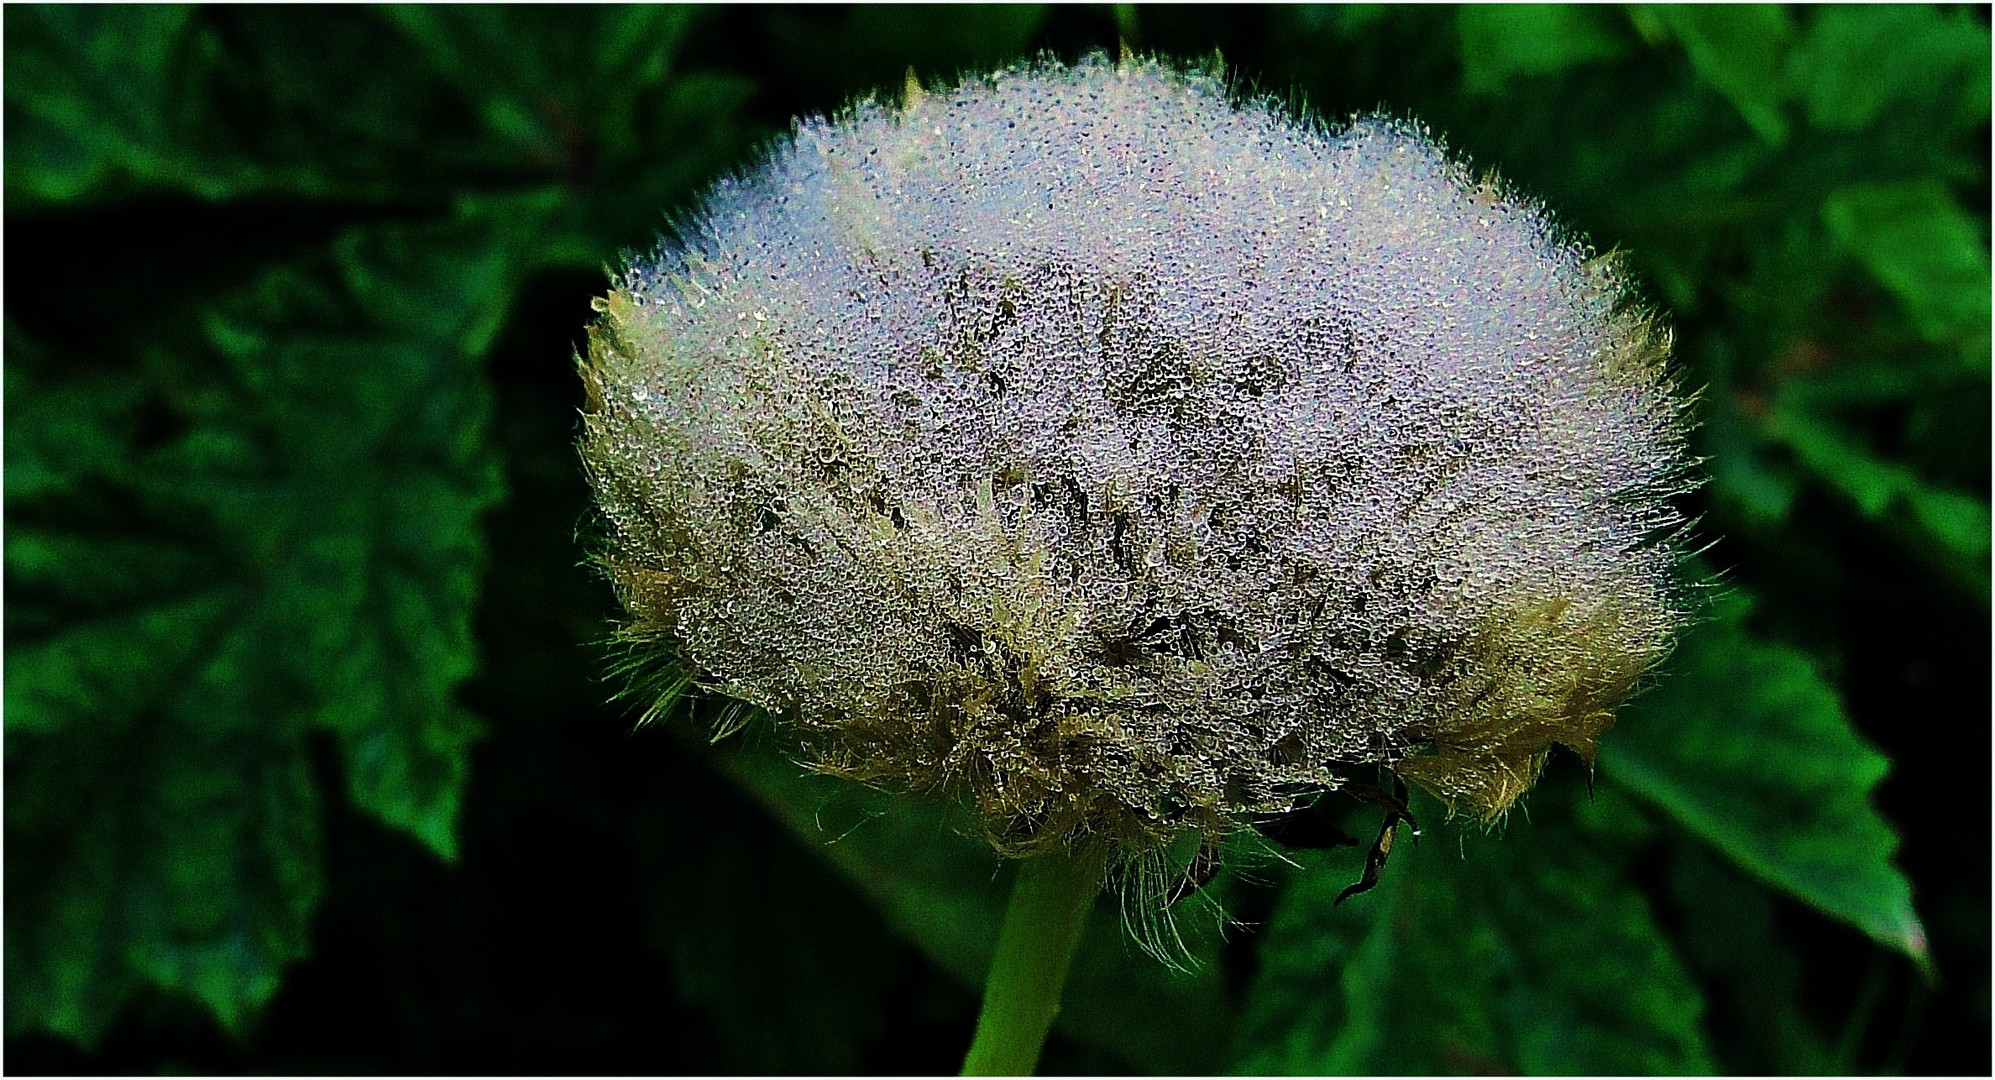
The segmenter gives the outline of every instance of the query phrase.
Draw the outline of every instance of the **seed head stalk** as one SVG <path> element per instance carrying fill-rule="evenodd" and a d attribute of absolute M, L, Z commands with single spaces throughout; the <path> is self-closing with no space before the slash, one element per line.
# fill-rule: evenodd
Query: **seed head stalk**
<path fill-rule="evenodd" d="M 1000 931 L 976 1031 L 961 1071 L 964 1076 L 1031 1076 L 1059 1005 L 1065 979 L 1094 899 L 1102 885 L 1107 852 L 1098 844 L 1073 849 L 1061 848 L 1022 861 Z"/>

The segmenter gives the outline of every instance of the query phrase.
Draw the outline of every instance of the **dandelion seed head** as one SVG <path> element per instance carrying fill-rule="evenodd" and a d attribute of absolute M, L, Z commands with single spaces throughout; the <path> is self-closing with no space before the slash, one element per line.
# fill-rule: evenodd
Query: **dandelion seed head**
<path fill-rule="evenodd" d="M 1476 815 L 1497 816 L 1529 786 L 1555 742 L 1587 755 L 1679 621 L 1672 576 L 1682 519 L 1665 499 L 1684 477 L 1681 407 L 1666 378 L 1667 339 L 1627 297 L 1622 271 L 1561 233 L 1541 208 L 1455 163 L 1420 129 L 1373 117 L 1332 131 L 1231 95 L 1216 75 L 1100 60 L 1019 67 L 895 104 L 863 103 L 836 120 L 806 120 L 755 169 L 719 184 L 679 240 L 627 268 L 590 332 L 583 453 L 606 529 L 600 558 L 629 612 L 628 638 L 670 650 L 701 686 L 780 715 L 825 770 L 969 799 L 999 849 L 1018 854 L 1092 835 L 1141 850 L 1287 809 L 1355 765 L 1389 768 Z"/>

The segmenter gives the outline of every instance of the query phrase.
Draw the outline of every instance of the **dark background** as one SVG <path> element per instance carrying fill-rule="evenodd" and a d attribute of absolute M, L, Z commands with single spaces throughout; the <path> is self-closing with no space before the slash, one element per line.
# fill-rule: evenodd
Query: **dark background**
<path fill-rule="evenodd" d="M 954 1072 L 975 1017 L 977 964 L 909 926 L 966 910 L 896 889 L 801 824 L 842 798 L 782 781 L 780 735 L 707 747 L 694 718 L 633 729 L 642 705 L 612 701 L 610 589 L 585 565 L 588 496 L 572 453 L 580 395 L 571 362 L 605 270 L 799 116 L 900 87 L 910 65 L 930 85 L 1047 50 L 1068 59 L 1119 43 L 1192 62 L 1219 53 L 1243 84 L 1334 119 L 1374 109 L 1421 118 L 1459 152 L 1537 195 L 1600 248 L 1625 248 L 1650 300 L 1670 313 L 1712 481 L 1685 499 L 1707 544 L 1694 566 L 1752 612 L 1725 617 L 1744 676 L 1681 675 L 1678 697 L 1737 712 L 1740 806 L 1714 829 L 1778 830 L 1821 807 L 1792 808 L 1789 747 L 1751 734 L 1757 665 L 1805 689 L 1764 707 L 1839 719 L 1892 763 L 1884 779 L 1813 777 L 1893 826 L 1937 976 L 1808 902 L 1722 869 L 1731 847 L 1641 800 L 1585 799 L 1578 763 L 1565 759 L 1501 842 L 1514 854 L 1574 823 L 1640 897 L 1703 1004 L 1691 1025 L 1719 1071 L 1987 1073 L 1989 1060 L 1988 9 L 1458 10 L 1450 8 L 715 8 L 647 14 L 568 9 L 51 9 L 6 9 L 7 1067 L 10 1072 L 541 1073 Z M 1184 1021 L 1141 1009 L 1055 1034 L 1048 1071 L 1261 1068 L 1292 1013 L 1263 1004 L 1295 941 L 1273 913 L 1315 873 L 1348 880 L 1355 856 L 1230 876 L 1222 892 L 1242 929 L 1203 945 L 1219 1040 L 1210 1060 L 1147 1056 L 1135 1029 Z M 1450 1034 L 1414 1071 L 1543 1068 L 1506 1039 Z M 907 855 L 913 877 L 948 860 L 1001 903 L 1003 875 L 973 847 Z M 211 588 L 253 615 L 146 617 Z M 1444 938 L 1392 993 L 1417 1020 L 1423 973 L 1450 963 Z M 297 346 L 287 368 L 234 338 L 230 326 Z M 274 795 L 232 771 L 268 752 Z M 369 568 L 349 606 L 331 584 L 352 564 Z M 401 476 L 442 485 L 406 507 Z M 1113 940 L 1103 947 L 1133 969 L 1156 963 Z M 1429 858 L 1465 827 L 1429 825 Z"/>

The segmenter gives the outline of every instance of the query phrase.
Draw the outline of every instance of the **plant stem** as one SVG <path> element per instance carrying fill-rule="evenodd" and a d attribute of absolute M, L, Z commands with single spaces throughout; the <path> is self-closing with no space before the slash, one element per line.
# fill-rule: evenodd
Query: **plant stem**
<path fill-rule="evenodd" d="M 975 1035 L 961 1072 L 965 1076 L 1030 1076 L 1059 1005 L 1062 986 L 1092 903 L 1102 884 L 1105 867 L 1105 850 L 1093 846 L 1078 850 L 1058 850 L 1023 861 L 1002 924 Z"/>

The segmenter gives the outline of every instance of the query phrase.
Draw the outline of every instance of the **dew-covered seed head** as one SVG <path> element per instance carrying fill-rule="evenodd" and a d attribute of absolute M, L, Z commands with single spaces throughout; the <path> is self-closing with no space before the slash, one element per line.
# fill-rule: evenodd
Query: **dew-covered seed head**
<path fill-rule="evenodd" d="M 1385 766 L 1476 815 L 1498 816 L 1530 785 L 1555 742 L 1587 755 L 1679 621 L 1672 574 L 1681 517 L 1664 499 L 1682 481 L 1681 410 L 1665 376 L 1666 337 L 1627 301 L 1621 271 L 1560 233 L 1541 209 L 1452 162 L 1417 128 L 1373 118 L 1330 132 L 1261 103 L 1236 103 L 1216 76 L 1098 60 L 1020 67 L 894 105 L 863 103 L 836 121 L 808 120 L 748 174 L 719 183 L 678 241 L 626 269 L 590 331 L 583 455 L 606 528 L 599 558 L 629 611 L 628 640 L 672 654 L 702 686 L 778 714 L 821 767 L 859 779 L 968 798 L 1001 851 L 1022 853 L 1091 835 L 1138 850 L 1289 809 L 1354 766 Z"/>

